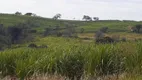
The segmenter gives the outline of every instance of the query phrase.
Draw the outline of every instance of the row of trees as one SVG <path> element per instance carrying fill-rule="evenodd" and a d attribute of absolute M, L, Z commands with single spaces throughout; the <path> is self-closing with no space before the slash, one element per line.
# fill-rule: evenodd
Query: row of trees
<path fill-rule="evenodd" d="M 97 21 L 99 20 L 99 17 L 93 17 L 93 18 L 87 15 L 84 15 L 82 19 L 88 21 L 94 21 L 92 20 Z"/>
<path fill-rule="evenodd" d="M 38 16 L 35 14 L 30 12 L 25 14 L 24 15 L 31 16 Z M 23 14 L 22 13 L 17 11 L 16 13 L 15 11 L 15 15 L 23 15 Z"/>
<path fill-rule="evenodd" d="M 82 19 L 83 20 L 90 21 L 94 21 L 92 20 L 97 21 L 99 20 L 99 17 L 91 17 L 87 15 L 84 15 Z M 59 17 L 60 19 L 62 15 L 61 14 L 57 14 L 52 18 L 55 20 L 59 19 Z"/>
<path fill-rule="evenodd" d="M 94 21 L 92 20 L 97 21 L 99 20 L 99 17 L 91 17 L 87 15 L 84 15 L 82 19 L 83 20 L 90 21 Z M 54 15 L 52 19 L 56 20 L 61 18 L 62 15 L 59 13 L 55 15 L 55 17 Z M 25 14 L 24 15 L 31 16 L 38 16 L 35 14 L 30 12 Z M 15 11 L 15 15 L 23 15 L 23 14 L 22 13 L 17 11 L 16 13 Z"/>

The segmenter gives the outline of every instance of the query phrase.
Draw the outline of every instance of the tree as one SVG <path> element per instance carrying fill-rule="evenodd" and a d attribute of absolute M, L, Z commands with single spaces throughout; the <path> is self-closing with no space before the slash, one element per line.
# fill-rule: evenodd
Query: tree
<path fill-rule="evenodd" d="M 13 27 L 9 27 L 8 30 L 9 36 L 10 34 L 12 44 L 16 43 L 19 39 L 22 34 L 22 29 L 14 26 Z"/>
<path fill-rule="evenodd" d="M 92 18 L 89 16 L 88 15 L 84 15 L 82 19 L 88 21 L 92 21 Z"/>
<path fill-rule="evenodd" d="M 66 25 L 65 31 L 64 29 L 63 36 L 66 37 L 77 37 L 76 28 L 75 30 L 76 26 L 76 25 L 68 23 Z"/>
<path fill-rule="evenodd" d="M 95 38 L 96 40 L 104 37 L 104 33 L 101 31 L 97 31 L 95 34 Z"/>
<path fill-rule="evenodd" d="M 32 13 L 27 13 L 24 15 L 31 16 L 34 14 Z"/>
<path fill-rule="evenodd" d="M 57 14 L 52 18 L 55 20 L 59 19 L 60 17 L 61 19 L 61 14 Z"/>
<path fill-rule="evenodd" d="M 99 19 L 99 17 L 93 17 L 94 21 L 98 21 Z"/>
<path fill-rule="evenodd" d="M 7 28 L 3 26 L 5 25 L 1 24 L 0 25 L 0 48 L 2 48 L 5 46 L 10 45 L 10 40 L 8 34 L 7 36 L 8 32 L 7 34 Z M 1 50 L 2 49 L 0 49 L 0 50 Z"/>
<path fill-rule="evenodd" d="M 6 36 L 6 29 L 3 24 L 0 24 L 0 35 L 2 35 Z"/>
<path fill-rule="evenodd" d="M 140 33 L 140 28 L 141 30 L 142 25 L 139 24 L 135 26 L 137 30 L 137 33 Z"/>
<path fill-rule="evenodd" d="M 22 15 L 22 13 L 17 11 L 16 13 L 15 11 L 15 15 Z"/>

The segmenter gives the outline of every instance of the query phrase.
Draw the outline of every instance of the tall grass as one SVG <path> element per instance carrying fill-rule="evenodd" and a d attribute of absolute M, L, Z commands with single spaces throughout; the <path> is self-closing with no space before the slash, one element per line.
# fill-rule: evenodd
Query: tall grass
<path fill-rule="evenodd" d="M 43 44 L 48 45 L 48 48 L 39 49 L 37 48 L 29 48 L 25 46 L 28 44 L 24 44 L 25 47 L 15 49 L 7 50 L 0 52 L 0 72 L 2 72 L 2 76 L 12 75 L 16 75 L 18 77 L 22 79 L 32 76 L 34 73 L 43 74 L 57 74 L 71 78 L 71 79 L 78 78 L 78 79 L 84 76 L 97 76 L 117 74 L 126 73 L 124 72 L 129 73 L 140 74 L 142 71 L 142 42 L 131 42 L 112 44 L 96 44 L 93 42 L 83 42 L 79 40 L 75 39 L 71 39 L 65 38 L 67 39 L 61 38 L 56 38 L 51 37 L 47 38 L 44 38 L 39 41 L 35 42 L 35 43 L 39 45 Z M 130 46 L 135 47 L 137 47 L 130 50 L 129 49 Z M 128 53 L 131 52 L 133 53 Z"/>

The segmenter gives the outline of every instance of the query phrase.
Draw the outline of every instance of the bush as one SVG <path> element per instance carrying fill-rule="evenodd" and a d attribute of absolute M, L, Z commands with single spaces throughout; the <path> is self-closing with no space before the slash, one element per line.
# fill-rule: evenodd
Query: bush
<path fill-rule="evenodd" d="M 32 33 L 37 33 L 37 30 L 30 30 L 27 32 Z"/>
<path fill-rule="evenodd" d="M 22 34 L 23 30 L 21 28 L 15 27 L 9 27 L 8 30 L 8 32 L 11 38 L 11 42 L 14 44 L 15 43 L 17 43 L 20 38 L 20 37 Z"/>
<path fill-rule="evenodd" d="M 81 28 L 80 31 L 82 33 L 84 33 L 84 28 Z"/>
<path fill-rule="evenodd" d="M 103 38 L 104 37 L 104 33 L 100 31 L 97 31 L 95 35 L 95 38 L 98 39 Z"/>
<path fill-rule="evenodd" d="M 24 15 L 31 16 L 34 14 L 32 13 L 27 13 Z"/>
<path fill-rule="evenodd" d="M 114 41 L 112 38 L 108 37 L 102 37 L 104 38 L 100 38 L 96 39 L 96 43 L 113 43 Z"/>
<path fill-rule="evenodd" d="M 112 38 L 115 42 L 119 42 L 120 40 L 120 36 L 118 35 L 112 35 Z"/>
<path fill-rule="evenodd" d="M 124 36 L 121 40 L 122 42 L 126 42 L 127 40 Z"/>
<path fill-rule="evenodd" d="M 66 25 L 65 23 L 66 27 L 63 32 L 63 36 L 66 37 L 77 37 L 76 28 L 75 30 L 76 26 L 77 25 L 73 24 L 66 23 Z"/>
<path fill-rule="evenodd" d="M 37 45 L 32 43 L 33 44 L 29 44 L 28 47 L 31 48 L 38 48 L 38 46 Z"/>
<path fill-rule="evenodd" d="M 22 13 L 17 11 L 16 13 L 15 11 L 15 15 L 22 15 Z"/>
<path fill-rule="evenodd" d="M 48 46 L 46 45 L 42 45 L 38 46 L 38 48 L 48 48 Z"/>
<path fill-rule="evenodd" d="M 106 33 L 108 29 L 108 27 L 104 27 L 100 29 L 101 32 Z"/>
<path fill-rule="evenodd" d="M 141 30 L 142 25 L 139 24 L 135 26 L 137 30 L 137 33 L 140 33 L 140 28 Z"/>
<path fill-rule="evenodd" d="M 6 29 L 3 24 L 0 24 L 0 35 L 6 36 L 7 34 Z"/>

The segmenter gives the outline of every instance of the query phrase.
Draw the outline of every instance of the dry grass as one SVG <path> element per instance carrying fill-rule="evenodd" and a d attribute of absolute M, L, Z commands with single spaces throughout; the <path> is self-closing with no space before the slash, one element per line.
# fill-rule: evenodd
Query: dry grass
<path fill-rule="evenodd" d="M 65 80 L 65 77 L 60 76 L 56 75 L 39 75 L 37 76 L 33 76 L 29 78 L 23 79 L 26 80 Z M 1 80 L 21 80 L 15 77 L 12 77 L 8 76 L 2 79 L 0 79 Z"/>
<path fill-rule="evenodd" d="M 135 76 L 131 74 L 122 73 L 124 74 L 116 75 L 111 75 L 96 77 L 92 77 L 81 79 L 82 80 L 142 80 L 142 77 L 140 75 L 138 76 L 135 75 Z M 33 76 L 29 78 L 23 80 L 70 80 L 68 79 L 67 79 L 64 77 L 57 75 L 40 75 L 36 76 Z M 9 76 L 5 77 L 7 78 L 1 79 L 0 80 L 21 80 L 17 78 L 12 77 L 14 78 L 12 78 Z"/>
<path fill-rule="evenodd" d="M 140 34 L 133 33 L 129 33 L 123 32 L 124 33 L 120 32 L 116 32 L 118 33 L 108 33 L 104 35 L 109 36 L 120 36 L 120 38 L 124 38 L 123 37 L 127 39 L 128 40 L 142 39 L 142 35 Z M 80 36 L 78 37 L 83 38 L 89 38 L 93 39 L 95 34 L 93 33 L 83 33 L 78 35 Z"/>

